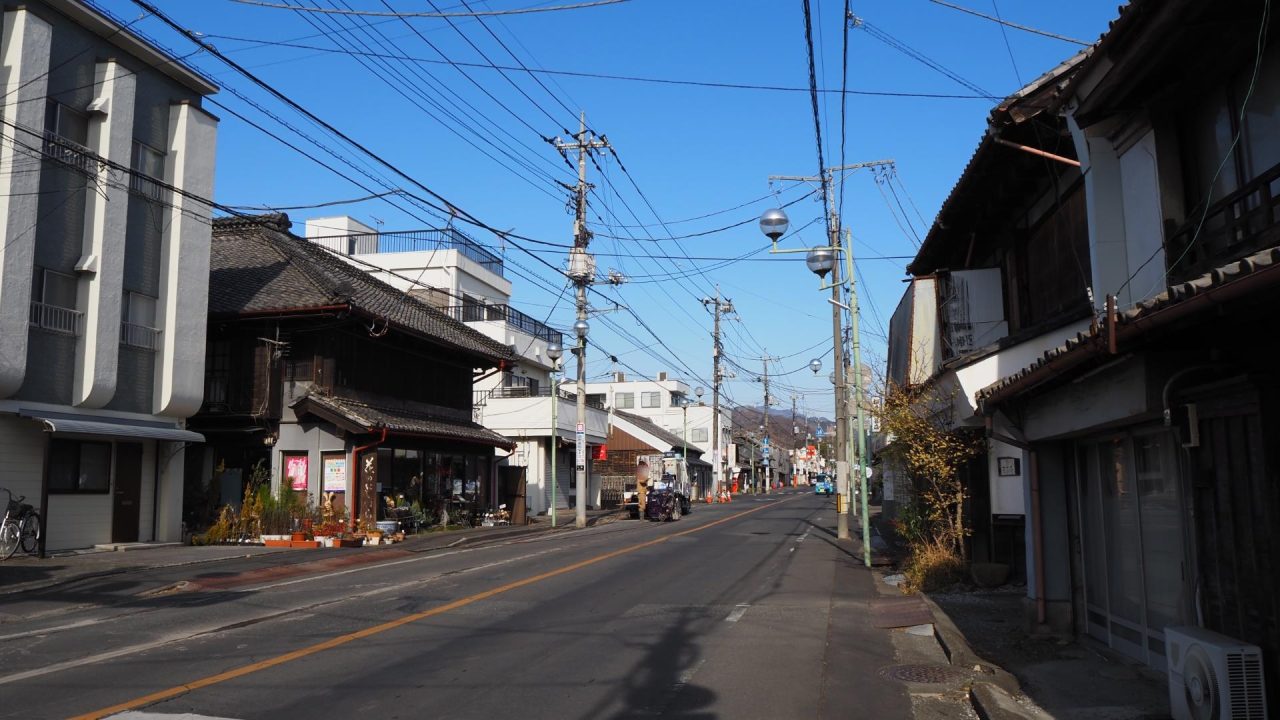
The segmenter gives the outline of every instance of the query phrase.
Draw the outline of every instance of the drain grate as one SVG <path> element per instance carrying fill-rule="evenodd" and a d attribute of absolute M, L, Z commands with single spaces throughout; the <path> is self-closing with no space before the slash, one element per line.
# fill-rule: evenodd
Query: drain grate
<path fill-rule="evenodd" d="M 878 673 L 881 678 L 903 682 L 931 684 L 941 684 L 963 679 L 967 675 L 948 666 L 936 665 L 910 664 L 912 665 L 894 665 L 881 668 Z"/>

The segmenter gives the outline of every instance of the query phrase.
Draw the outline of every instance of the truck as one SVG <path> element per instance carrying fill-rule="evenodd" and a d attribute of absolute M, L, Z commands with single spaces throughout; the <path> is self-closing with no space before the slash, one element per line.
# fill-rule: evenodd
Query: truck
<path fill-rule="evenodd" d="M 637 457 L 637 466 L 643 461 L 648 467 L 645 519 L 652 520 L 678 520 L 682 515 L 689 514 L 692 508 L 692 488 L 686 463 L 675 453 Z M 623 504 L 632 519 L 641 519 L 637 486 L 633 481 L 624 487 Z"/>

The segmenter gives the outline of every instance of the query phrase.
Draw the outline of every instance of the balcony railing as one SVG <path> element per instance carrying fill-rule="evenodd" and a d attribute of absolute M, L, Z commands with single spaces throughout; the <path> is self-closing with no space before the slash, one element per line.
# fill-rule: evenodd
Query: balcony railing
<path fill-rule="evenodd" d="M 38 302 L 32 302 L 30 310 L 30 325 L 54 332 L 72 335 L 79 335 L 81 321 L 83 314 L 76 310 Z"/>
<path fill-rule="evenodd" d="M 152 351 L 158 349 L 158 342 L 160 331 L 154 328 L 128 322 L 121 322 L 121 345 Z"/>
<path fill-rule="evenodd" d="M 45 156 L 55 161 L 90 175 L 97 173 L 98 158 L 95 153 L 90 149 L 63 137 L 51 131 L 45 131 L 43 141 L 43 152 Z"/>
<path fill-rule="evenodd" d="M 357 233 L 344 235 L 322 236 L 307 238 L 337 252 L 348 255 L 361 254 L 450 250 L 457 250 L 464 256 L 499 276 L 503 276 L 503 260 L 498 256 L 461 231 L 454 228 L 443 228 L 412 231 L 377 233 Z"/>
<path fill-rule="evenodd" d="M 452 317 L 463 322 L 504 321 L 509 326 L 531 336 L 550 343 L 563 344 L 563 334 L 540 321 L 506 304 L 469 304 L 442 308 Z"/>
<path fill-rule="evenodd" d="M 551 390 L 549 386 L 541 386 L 535 389 L 528 387 L 499 387 L 492 389 L 489 393 L 489 397 L 494 399 L 511 398 L 522 398 L 551 397 Z M 560 399 L 576 403 L 577 395 L 566 392 L 562 386 L 557 393 Z M 602 401 L 587 398 L 586 406 L 602 410 L 606 409 Z"/>
<path fill-rule="evenodd" d="M 1170 270 L 1170 280 L 1176 282 L 1200 275 L 1225 264 L 1280 243 L 1280 165 L 1276 165 L 1236 191 L 1210 206 L 1206 214 L 1197 209 L 1189 213 L 1187 222 L 1170 237 L 1167 244 L 1169 262 L 1178 261 Z"/>

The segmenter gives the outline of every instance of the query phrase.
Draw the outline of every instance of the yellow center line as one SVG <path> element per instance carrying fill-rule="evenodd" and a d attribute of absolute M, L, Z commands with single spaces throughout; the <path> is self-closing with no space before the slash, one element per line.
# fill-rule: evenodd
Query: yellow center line
<path fill-rule="evenodd" d="M 76 716 L 71 720 L 95 720 L 126 711 L 164 701 L 189 692 L 225 682 L 297 660 L 418 621 L 439 615 L 527 586 L 578 570 L 614 558 L 665 542 L 672 538 L 693 534 L 795 499 L 797 496 L 773 502 L 720 519 L 704 525 L 596 556 L 527 578 L 509 583 L 465 597 L 428 610 L 407 615 L 283 654 L 142 696 L 105 708 Z"/>

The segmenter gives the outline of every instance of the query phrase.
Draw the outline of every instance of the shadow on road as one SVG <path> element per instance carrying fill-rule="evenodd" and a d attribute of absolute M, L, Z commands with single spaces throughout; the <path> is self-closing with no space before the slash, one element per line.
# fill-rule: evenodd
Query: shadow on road
<path fill-rule="evenodd" d="M 715 702 L 716 694 L 708 688 L 692 684 L 691 680 L 700 662 L 701 654 L 694 640 L 698 634 L 693 626 L 696 620 L 706 620 L 706 613 L 685 608 L 675 623 L 668 625 L 659 637 L 647 647 L 644 657 L 628 676 L 622 691 L 624 708 L 610 717 L 615 720 L 659 716 L 706 720 L 714 719 L 716 715 L 706 710 Z M 583 717 L 591 718 L 596 716 L 592 713 Z"/>

